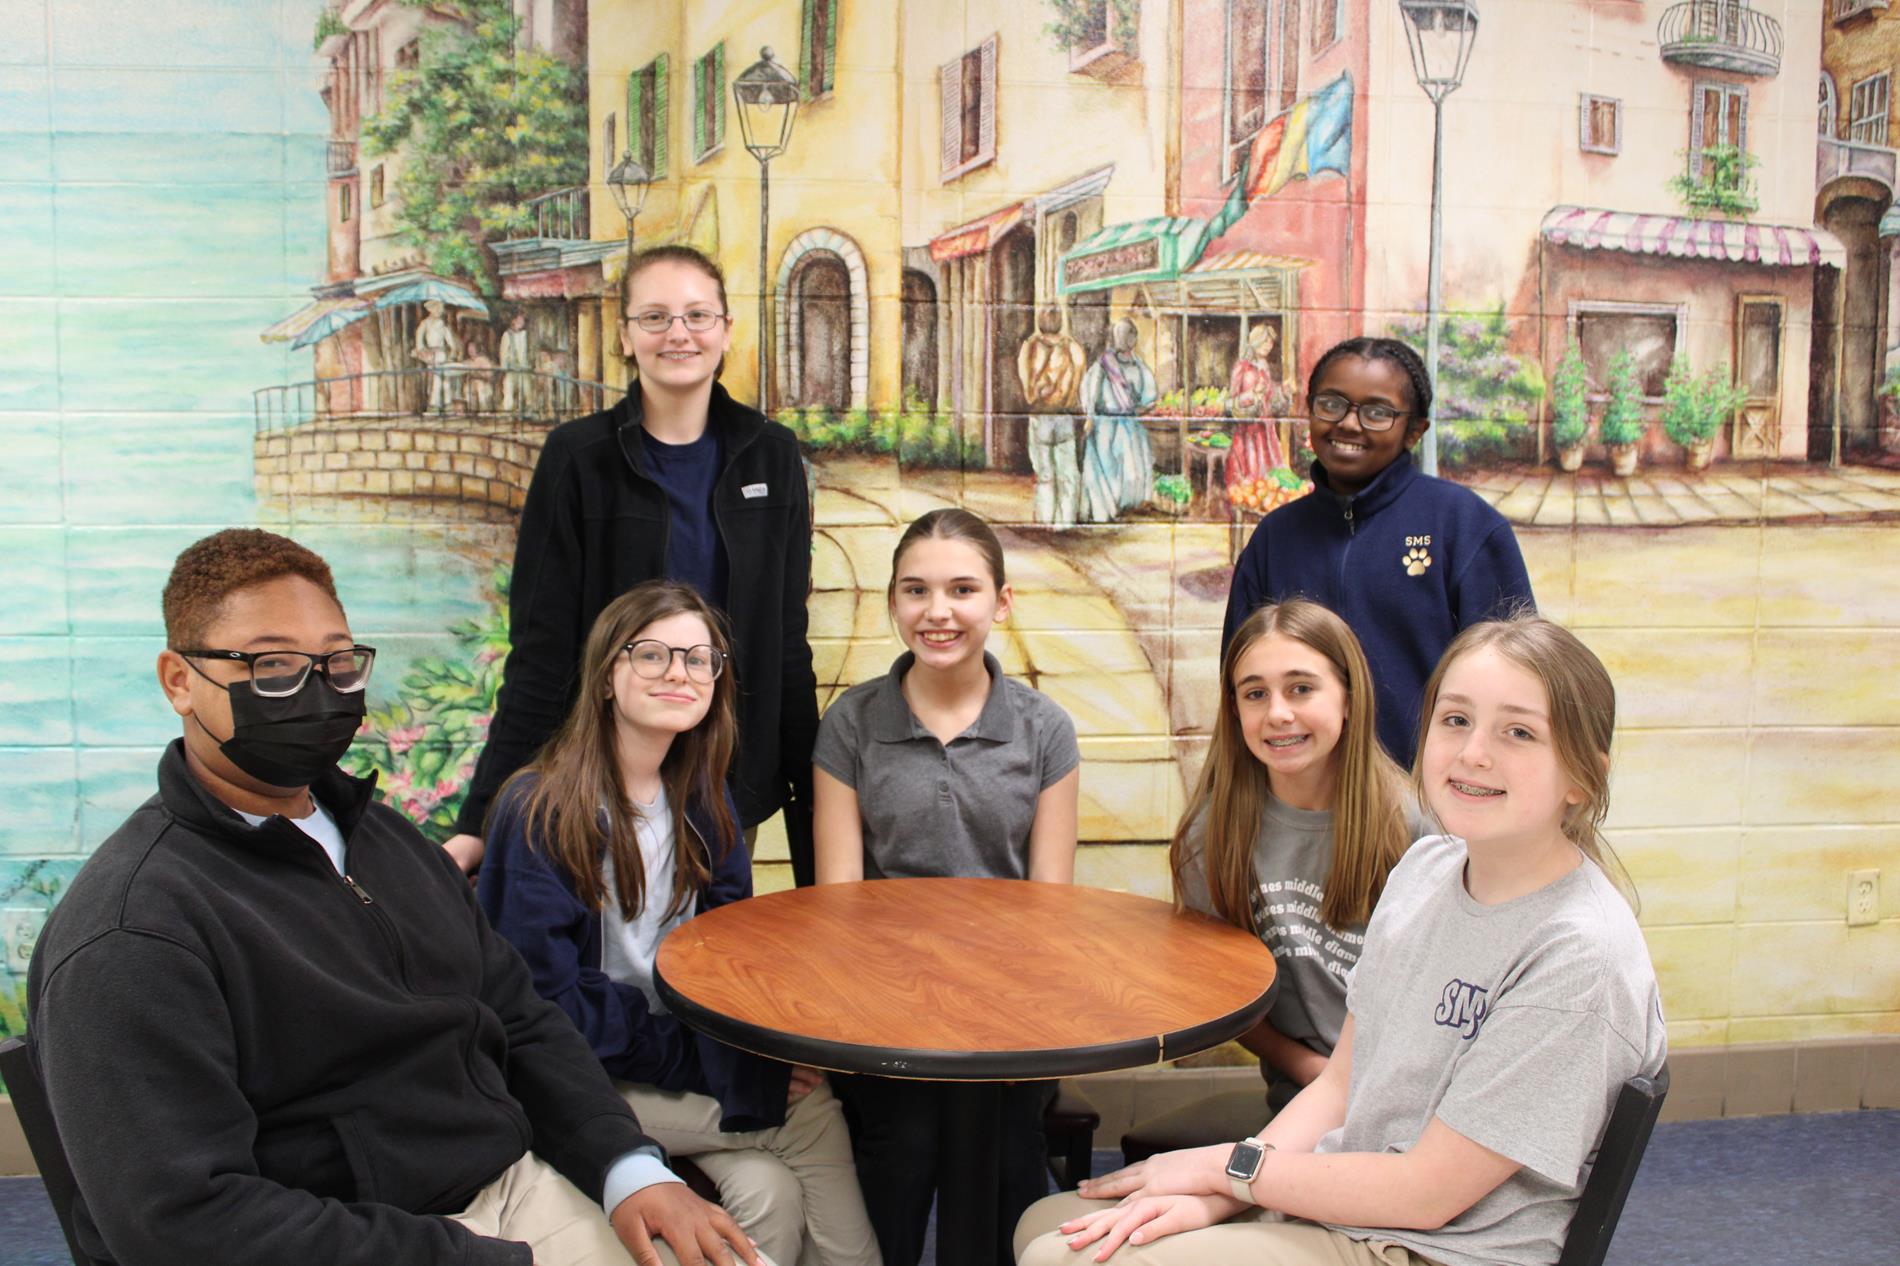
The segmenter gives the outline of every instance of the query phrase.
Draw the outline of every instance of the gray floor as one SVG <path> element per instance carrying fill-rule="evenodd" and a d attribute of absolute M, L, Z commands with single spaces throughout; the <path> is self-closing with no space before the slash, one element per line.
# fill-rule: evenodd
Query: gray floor
<path fill-rule="evenodd" d="M 1880 1266 L 1900 1262 L 1900 1110 L 1663 1124 L 1657 1128 L 1615 1238 L 1609 1266 Z M 0 1179 L 0 1266 L 67 1266 L 68 1260 L 53 1212 L 37 1179 Z M 1097 1173 L 1118 1163 L 1117 1153 L 1097 1152 Z"/>

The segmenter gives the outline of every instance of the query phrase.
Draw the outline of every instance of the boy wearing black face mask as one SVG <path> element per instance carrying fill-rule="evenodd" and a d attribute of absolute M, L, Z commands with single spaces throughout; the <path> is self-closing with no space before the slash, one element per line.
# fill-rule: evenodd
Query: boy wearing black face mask
<path fill-rule="evenodd" d="M 485 1264 L 673 1262 L 651 1240 L 760 1261 L 731 1219 L 678 1184 L 567 1017 L 535 995 L 525 964 L 486 924 L 453 861 L 336 765 L 360 723 L 374 650 L 354 643 L 324 561 L 294 542 L 258 530 L 227 530 L 181 553 L 165 592 L 167 639 L 157 676 L 184 729 L 160 761 L 157 793 L 88 860 L 38 940 L 29 975 L 29 1036 L 79 1188 L 75 1228 L 88 1254 L 126 1266 L 272 1262 Z"/>

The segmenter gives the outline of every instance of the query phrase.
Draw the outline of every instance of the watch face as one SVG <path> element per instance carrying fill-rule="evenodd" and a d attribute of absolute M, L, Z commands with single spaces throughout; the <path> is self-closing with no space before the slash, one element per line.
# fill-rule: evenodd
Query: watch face
<path fill-rule="evenodd" d="M 1258 1172 L 1264 1155 L 1264 1147 L 1258 1142 L 1251 1140 L 1244 1140 L 1236 1144 L 1226 1167 L 1226 1173 L 1231 1177 L 1245 1181 L 1251 1182 Z"/>

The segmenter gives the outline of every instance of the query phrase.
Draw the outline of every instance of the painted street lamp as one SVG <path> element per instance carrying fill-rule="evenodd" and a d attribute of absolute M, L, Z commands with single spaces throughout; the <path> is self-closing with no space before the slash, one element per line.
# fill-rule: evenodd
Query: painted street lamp
<path fill-rule="evenodd" d="M 652 181 L 651 173 L 640 163 L 632 157 L 630 151 L 605 175 L 605 182 L 626 222 L 628 256 L 632 255 L 634 240 L 634 225 Z"/>
<path fill-rule="evenodd" d="M 1434 396 L 1431 423 L 1421 445 L 1420 466 L 1424 473 L 1437 475 L 1438 432 L 1437 428 L 1441 289 L 1443 100 L 1461 85 L 1477 34 L 1478 14 L 1475 0 L 1399 0 L 1416 78 L 1433 105 L 1434 131 L 1428 283 L 1427 343 L 1426 359 Z"/>
<path fill-rule="evenodd" d="M 800 95 L 799 81 L 776 60 L 770 47 L 761 48 L 761 59 L 735 77 L 733 86 L 744 146 L 760 162 L 760 250 L 757 347 L 758 383 L 758 408 L 768 410 L 768 294 L 769 162 L 787 151 Z"/>

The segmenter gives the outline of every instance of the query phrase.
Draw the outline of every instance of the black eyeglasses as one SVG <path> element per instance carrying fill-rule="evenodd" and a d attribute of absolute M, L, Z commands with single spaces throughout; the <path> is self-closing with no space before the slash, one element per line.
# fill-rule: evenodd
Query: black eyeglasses
<path fill-rule="evenodd" d="M 1407 416 L 1407 412 L 1376 403 L 1358 403 L 1336 393 L 1327 392 L 1313 396 L 1309 403 L 1310 414 L 1316 419 L 1332 424 L 1340 423 L 1350 413 L 1357 412 L 1361 427 L 1368 432 L 1381 432 L 1389 429 L 1401 418 Z"/>
<path fill-rule="evenodd" d="M 679 315 L 657 310 L 643 311 L 631 317 L 632 323 L 645 332 L 653 334 L 664 334 L 669 330 L 675 320 L 680 321 L 688 331 L 705 332 L 712 329 L 726 318 L 724 313 L 703 309 L 693 309 Z"/>
<path fill-rule="evenodd" d="M 188 659 L 198 658 L 219 659 L 244 664 L 252 691 L 262 697 L 282 697 L 298 693 L 313 670 L 321 671 L 335 689 L 343 693 L 356 693 L 366 689 L 376 653 L 373 647 L 357 645 L 347 649 L 320 654 L 283 650 L 248 652 L 218 649 L 176 649 L 175 653 Z"/>
<path fill-rule="evenodd" d="M 702 684 L 712 684 L 721 674 L 726 662 L 726 656 L 716 648 L 704 644 L 685 648 L 673 647 L 654 639 L 642 639 L 626 644 L 622 649 L 629 659 L 636 673 L 643 678 L 658 679 L 667 673 L 676 654 L 682 658 L 688 678 Z"/>

